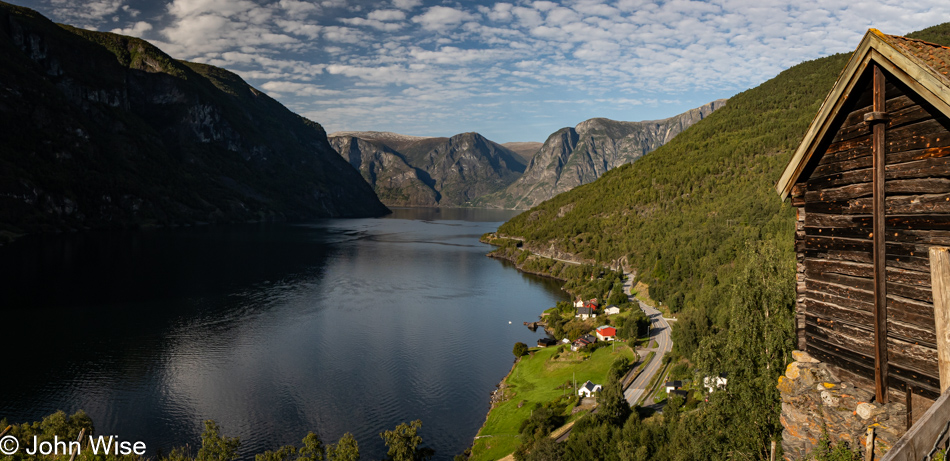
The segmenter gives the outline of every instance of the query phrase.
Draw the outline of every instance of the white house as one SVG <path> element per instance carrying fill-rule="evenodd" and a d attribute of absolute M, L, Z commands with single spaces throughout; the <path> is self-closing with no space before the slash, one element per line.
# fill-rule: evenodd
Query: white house
<path fill-rule="evenodd" d="M 594 393 L 601 391 L 602 387 L 601 385 L 597 385 L 593 384 L 589 379 L 578 391 L 578 395 L 584 397 L 590 397 Z"/>
<path fill-rule="evenodd" d="M 678 381 L 674 381 L 666 382 L 665 385 L 666 390 L 667 394 L 682 387 L 682 381 L 676 380 Z"/>
<path fill-rule="evenodd" d="M 615 305 L 610 305 L 605 309 L 604 313 L 607 315 L 612 315 L 619 314 L 620 312 L 620 308 Z"/>
<path fill-rule="evenodd" d="M 596 318 L 597 314 L 595 309 L 590 307 L 583 306 L 576 309 L 576 313 L 575 317 L 579 318 L 582 320 L 586 320 L 590 318 Z"/>
<path fill-rule="evenodd" d="M 576 308 L 583 307 L 584 305 L 584 301 L 582 300 L 578 300 L 574 302 L 574 307 Z"/>
<path fill-rule="evenodd" d="M 708 376 L 704 377 L 703 385 L 710 394 L 717 390 L 725 389 L 728 381 L 724 373 L 717 376 L 712 377 Z"/>

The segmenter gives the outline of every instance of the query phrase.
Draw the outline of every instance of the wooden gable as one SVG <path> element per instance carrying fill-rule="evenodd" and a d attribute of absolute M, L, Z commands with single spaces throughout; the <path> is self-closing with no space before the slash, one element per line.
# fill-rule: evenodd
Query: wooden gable
<path fill-rule="evenodd" d="M 933 44 L 884 34 L 872 29 L 867 33 L 822 106 L 777 185 L 777 191 L 799 208 L 796 237 L 799 273 L 797 313 L 799 348 L 840 369 L 876 382 L 879 397 L 886 399 L 887 389 L 908 390 L 935 399 L 940 390 L 929 254 L 930 246 L 950 246 L 950 77 L 950 49 Z"/>

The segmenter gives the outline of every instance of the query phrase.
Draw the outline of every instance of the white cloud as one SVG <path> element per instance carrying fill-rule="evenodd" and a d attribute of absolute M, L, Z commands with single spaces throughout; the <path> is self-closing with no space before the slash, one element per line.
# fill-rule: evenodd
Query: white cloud
<path fill-rule="evenodd" d="M 371 12 L 367 15 L 367 19 L 381 21 L 401 21 L 406 19 L 406 14 L 402 11 L 398 10 L 388 9 L 386 10 L 376 10 Z"/>
<path fill-rule="evenodd" d="M 393 0 L 392 3 L 394 7 L 403 10 L 409 10 L 417 7 L 422 5 L 422 0 Z"/>
<path fill-rule="evenodd" d="M 400 30 L 405 26 L 401 23 L 385 22 L 373 19 L 355 18 L 341 18 L 340 21 L 346 24 L 356 26 L 368 26 L 383 31 L 388 31 L 390 32 Z"/>
<path fill-rule="evenodd" d="M 322 9 L 317 4 L 305 1 L 293 0 L 280 0 L 279 5 L 283 10 L 296 17 L 306 16 L 313 13 L 319 12 Z"/>
<path fill-rule="evenodd" d="M 346 27 L 334 26 L 328 26 L 323 28 L 323 35 L 326 40 L 334 42 L 345 43 L 359 43 L 364 40 L 365 36 L 358 30 Z"/>
<path fill-rule="evenodd" d="M 310 97 L 338 95 L 342 93 L 341 91 L 327 89 L 320 85 L 283 81 L 269 81 L 261 85 L 261 88 L 269 92 L 284 93 L 290 93 L 296 96 L 306 96 Z"/>
<path fill-rule="evenodd" d="M 62 20 L 67 20 L 71 22 L 86 21 L 103 21 L 112 16 L 123 7 L 124 0 L 95 0 L 83 2 L 75 2 L 71 0 L 51 0 L 54 14 Z"/>
<path fill-rule="evenodd" d="M 146 32 L 153 29 L 152 25 L 144 21 L 139 21 L 130 27 L 124 28 L 120 28 L 112 29 L 111 32 L 119 34 L 140 37 Z"/>
<path fill-rule="evenodd" d="M 319 25 L 307 23 L 300 21 L 282 20 L 278 20 L 274 22 L 285 32 L 297 35 L 305 36 L 311 39 L 315 39 L 319 37 L 323 27 Z"/>
<path fill-rule="evenodd" d="M 569 105 L 587 104 L 590 110 L 644 110 L 665 104 L 702 104 L 701 95 L 721 97 L 755 85 L 804 60 L 853 49 L 868 26 L 899 34 L 920 29 L 950 15 L 950 5 L 944 0 L 802 0 L 792 3 L 774 0 L 509 0 L 476 5 L 466 2 L 438 0 L 395 0 L 375 3 L 340 0 L 157 0 L 158 6 L 131 8 L 132 0 L 26 0 L 47 5 L 55 20 L 89 28 L 161 39 L 152 41 L 174 57 L 222 66 L 236 72 L 300 112 L 343 118 L 333 123 L 387 123 L 397 105 L 404 104 L 405 126 L 423 126 L 438 113 L 461 123 L 480 114 L 492 119 L 509 116 L 487 112 L 498 99 L 506 103 L 499 107 L 532 107 L 544 113 L 542 99 L 571 101 L 556 112 L 558 121 L 574 113 Z M 366 128 L 396 129 L 390 125 Z"/>
<path fill-rule="evenodd" d="M 427 9 L 425 13 L 413 17 L 412 21 L 419 24 L 425 29 L 435 31 L 443 31 L 458 25 L 463 22 L 476 19 L 476 16 L 468 12 L 458 9 L 441 6 L 434 6 Z"/>

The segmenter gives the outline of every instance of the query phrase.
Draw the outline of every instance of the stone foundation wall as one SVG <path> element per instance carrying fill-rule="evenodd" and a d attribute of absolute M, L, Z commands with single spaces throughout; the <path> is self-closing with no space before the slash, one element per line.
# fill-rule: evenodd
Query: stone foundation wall
<path fill-rule="evenodd" d="M 817 446 L 824 434 L 834 444 L 846 443 L 853 449 L 859 449 L 864 454 L 868 427 L 875 427 L 875 459 L 879 459 L 900 437 L 906 430 L 906 406 L 902 403 L 890 403 L 883 405 L 873 402 L 874 392 L 855 387 L 853 383 L 840 381 L 831 367 L 800 351 L 793 351 L 793 357 L 795 361 L 788 365 L 785 375 L 779 378 L 778 386 L 782 399 L 782 409 L 781 420 L 784 427 L 782 445 L 785 459 L 790 460 L 806 459 Z"/>

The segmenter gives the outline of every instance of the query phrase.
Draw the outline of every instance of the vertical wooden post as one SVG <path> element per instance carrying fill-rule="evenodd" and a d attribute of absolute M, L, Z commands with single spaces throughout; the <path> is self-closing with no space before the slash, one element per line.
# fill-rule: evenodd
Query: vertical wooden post
<path fill-rule="evenodd" d="M 913 424 L 912 402 L 913 390 L 912 385 L 908 383 L 906 386 L 905 398 L 906 414 L 906 427 L 908 431 Z"/>
<path fill-rule="evenodd" d="M 874 427 L 868 427 L 866 435 L 866 442 L 865 461 L 872 461 L 874 452 Z"/>
<path fill-rule="evenodd" d="M 937 354 L 941 394 L 946 392 L 950 384 L 950 248 L 944 247 L 931 247 L 929 253 L 931 269 L 932 289 L 934 304 L 935 324 L 937 343 Z"/>
<path fill-rule="evenodd" d="M 71 449 L 71 455 L 69 459 L 69 461 L 75 461 L 76 457 L 79 453 L 79 450 L 73 451 Z M 81 429 L 81 430 L 77 440 L 81 446 L 84 433 L 85 433 L 85 428 Z"/>
<path fill-rule="evenodd" d="M 776 441 L 772 440 L 771 442 L 770 461 L 775 461 L 776 453 Z"/>
<path fill-rule="evenodd" d="M 876 399 L 879 403 L 887 403 L 887 379 L 888 375 L 887 344 L 886 278 L 885 239 L 885 198 L 884 194 L 885 166 L 885 124 L 881 122 L 884 116 L 879 116 L 873 124 L 873 237 L 874 287 L 875 361 L 875 377 Z M 873 64 L 873 110 L 875 114 L 882 114 L 885 110 L 885 78 L 880 66 Z"/>

